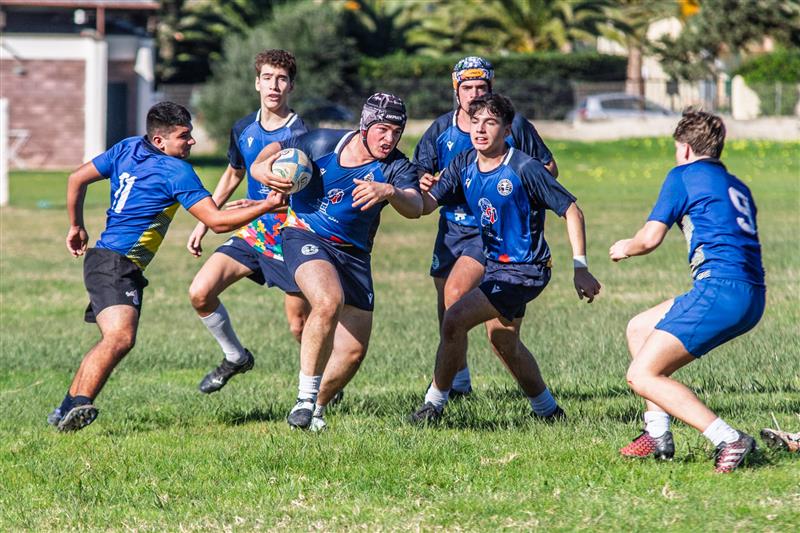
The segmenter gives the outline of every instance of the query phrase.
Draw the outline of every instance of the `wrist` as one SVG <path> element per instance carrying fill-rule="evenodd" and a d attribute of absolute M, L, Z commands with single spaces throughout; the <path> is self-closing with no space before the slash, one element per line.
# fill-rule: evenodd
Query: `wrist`
<path fill-rule="evenodd" d="M 584 269 L 588 269 L 588 263 L 586 255 L 574 255 L 573 258 L 573 268 L 576 269 L 582 268 Z"/>

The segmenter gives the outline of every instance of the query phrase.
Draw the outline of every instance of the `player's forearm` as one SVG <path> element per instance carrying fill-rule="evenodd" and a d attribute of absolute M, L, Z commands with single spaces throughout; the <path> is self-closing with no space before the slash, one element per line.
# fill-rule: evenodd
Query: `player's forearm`
<path fill-rule="evenodd" d="M 67 186 L 67 199 L 66 204 L 70 225 L 74 227 L 84 227 L 83 209 L 86 190 L 89 184 L 102 178 L 92 162 L 83 165 L 76 170 L 69 176 Z"/>
<path fill-rule="evenodd" d="M 438 207 L 438 203 L 436 199 L 428 193 L 423 193 L 422 198 L 423 202 L 422 215 L 427 215 L 435 211 Z"/>
<path fill-rule="evenodd" d="M 267 179 L 267 175 L 272 169 L 268 167 L 267 160 L 268 158 L 280 151 L 280 143 L 274 142 L 263 148 L 254 161 L 250 168 L 250 174 L 253 178 L 262 183 Z"/>
<path fill-rule="evenodd" d="M 569 207 L 564 215 L 566 220 L 568 236 L 572 249 L 574 258 L 581 257 L 585 258 L 586 254 L 586 245 L 585 222 L 583 214 L 580 208 L 573 202 Z"/>
<path fill-rule="evenodd" d="M 235 169 L 229 165 L 221 177 L 212 195 L 212 198 L 217 205 L 221 207 L 226 202 L 227 202 L 233 193 L 238 187 L 245 175 L 245 169 Z"/>
<path fill-rule="evenodd" d="M 421 216 L 423 207 L 422 196 L 416 189 L 401 189 L 395 188 L 395 192 L 389 200 L 389 202 L 396 211 L 406 218 L 418 218 Z"/>
<path fill-rule="evenodd" d="M 218 233 L 224 233 L 232 231 L 241 227 L 261 216 L 273 210 L 278 206 L 268 200 L 264 200 L 253 206 L 226 211 L 219 211 L 209 216 L 210 220 L 204 221 L 213 232 Z"/>
<path fill-rule="evenodd" d="M 649 221 L 624 245 L 623 253 L 627 256 L 634 256 L 645 255 L 656 249 L 661 243 L 668 229 L 663 223 L 653 221 Z"/>

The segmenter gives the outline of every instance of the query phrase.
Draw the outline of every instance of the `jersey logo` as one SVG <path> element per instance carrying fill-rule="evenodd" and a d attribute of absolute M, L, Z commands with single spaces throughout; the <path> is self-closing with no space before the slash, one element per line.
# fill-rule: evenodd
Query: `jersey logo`
<path fill-rule="evenodd" d="M 481 215 L 481 226 L 487 226 L 495 223 L 498 218 L 497 211 L 489 200 L 485 198 L 480 198 L 478 204 L 480 209 Z"/>
<path fill-rule="evenodd" d="M 341 202 L 344 196 L 344 189 L 335 188 L 328 191 L 326 197 L 320 200 L 319 209 L 322 213 L 327 214 L 327 209 L 330 204 L 337 204 Z"/>
<path fill-rule="evenodd" d="M 302 246 L 301 251 L 302 254 L 308 256 L 313 255 L 318 253 L 319 249 L 316 245 L 310 244 L 305 244 L 307 245 Z"/>
<path fill-rule="evenodd" d="M 254 137 L 251 136 L 247 138 L 248 147 L 252 147 L 252 144 L 254 140 Z"/>
<path fill-rule="evenodd" d="M 465 181 L 465 188 L 469 188 L 472 182 L 472 177 L 470 176 L 471 177 L 467 177 Z"/>
<path fill-rule="evenodd" d="M 132 299 L 132 303 L 135 305 L 139 305 L 139 301 L 138 294 L 136 290 L 130 290 L 132 291 L 127 291 L 125 292 L 125 296 Z"/>
<path fill-rule="evenodd" d="M 324 175 L 325 174 L 327 169 L 325 168 L 321 168 L 320 171 L 320 175 Z"/>
<path fill-rule="evenodd" d="M 448 141 L 446 144 L 449 152 L 450 151 L 451 151 L 454 145 L 454 142 L 452 141 Z"/>
<path fill-rule="evenodd" d="M 431 268 L 433 270 L 438 270 L 440 263 L 439 259 L 437 254 L 434 253 L 432 257 L 432 261 Z"/>
<path fill-rule="evenodd" d="M 370 304 L 372 304 L 373 300 L 373 293 L 368 293 L 368 299 Z"/>
<path fill-rule="evenodd" d="M 363 179 L 363 181 L 369 182 L 373 182 L 375 178 L 372 172 L 369 172 Z"/>
<path fill-rule="evenodd" d="M 497 185 L 497 190 L 500 195 L 504 196 L 508 196 L 513 190 L 513 186 L 512 182 L 508 179 L 501 179 Z"/>
<path fill-rule="evenodd" d="M 491 294 L 495 294 L 501 292 L 502 290 L 496 283 L 492 288 L 491 290 Z"/>

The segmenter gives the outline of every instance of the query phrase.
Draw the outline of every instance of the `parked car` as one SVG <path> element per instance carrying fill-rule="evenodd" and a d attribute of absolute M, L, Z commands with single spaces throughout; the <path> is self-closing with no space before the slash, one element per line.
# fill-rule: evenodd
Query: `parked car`
<path fill-rule="evenodd" d="M 624 93 L 602 93 L 588 96 L 581 101 L 577 107 L 569 112 L 566 117 L 567 121 L 584 120 L 593 120 L 635 117 L 655 117 L 676 116 L 676 113 L 659 105 L 637 96 Z"/>

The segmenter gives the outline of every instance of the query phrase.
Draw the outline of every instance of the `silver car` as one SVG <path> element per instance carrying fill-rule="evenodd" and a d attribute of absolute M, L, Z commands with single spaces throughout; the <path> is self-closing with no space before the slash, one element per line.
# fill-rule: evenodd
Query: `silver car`
<path fill-rule="evenodd" d="M 676 113 L 659 105 L 637 96 L 624 93 L 603 93 L 588 96 L 582 100 L 578 106 L 567 114 L 566 120 L 570 121 L 581 120 L 596 120 L 617 118 L 646 117 L 655 117 L 676 116 Z"/>

